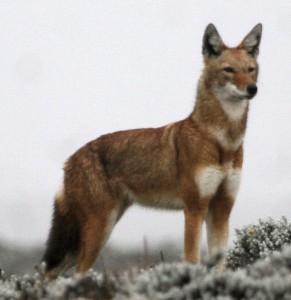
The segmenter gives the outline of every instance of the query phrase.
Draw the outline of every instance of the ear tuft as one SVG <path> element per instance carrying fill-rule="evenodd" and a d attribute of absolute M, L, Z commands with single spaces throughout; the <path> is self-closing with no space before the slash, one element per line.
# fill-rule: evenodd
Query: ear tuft
<path fill-rule="evenodd" d="M 202 52 L 205 58 L 216 57 L 220 55 L 224 47 L 225 47 L 223 42 L 217 30 L 213 24 L 209 24 L 206 28 L 203 38 L 203 41 Z"/>
<path fill-rule="evenodd" d="M 259 48 L 262 32 L 262 24 L 259 23 L 254 27 L 244 39 L 241 44 L 241 45 L 247 52 L 250 56 L 255 58 L 258 56 L 259 52 Z"/>

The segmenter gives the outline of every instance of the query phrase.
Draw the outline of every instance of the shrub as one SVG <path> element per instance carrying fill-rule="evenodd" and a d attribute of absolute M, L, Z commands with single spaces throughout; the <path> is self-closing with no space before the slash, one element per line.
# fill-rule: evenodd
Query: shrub
<path fill-rule="evenodd" d="M 237 240 L 234 248 L 227 257 L 229 269 L 222 273 L 211 262 L 200 264 L 179 263 L 161 264 L 148 271 L 135 271 L 132 268 L 129 272 L 123 273 L 118 277 L 90 272 L 83 276 L 77 275 L 67 278 L 62 277 L 50 282 L 46 282 L 40 272 L 32 275 L 14 275 L 8 278 L 0 270 L 0 299 L 52 299 L 56 300 L 69 299 L 105 299 L 123 300 L 127 299 L 136 300 L 158 300 L 217 299 L 221 300 L 244 299 L 277 299 L 284 300 L 291 299 L 291 245 L 283 247 L 284 244 L 290 243 L 291 229 L 286 217 L 276 222 L 271 219 L 264 221 L 260 220 L 258 225 L 248 225 L 237 231 Z M 217 256 L 217 261 L 222 257 Z M 256 263 L 252 262 L 260 258 Z"/>
<path fill-rule="evenodd" d="M 283 216 L 279 221 L 275 221 L 271 218 L 264 220 L 260 220 L 257 225 L 252 224 L 245 226 L 241 229 L 236 231 L 236 239 L 234 247 L 228 254 L 226 258 L 226 267 L 233 269 L 240 268 L 253 263 L 260 258 L 265 258 L 275 251 L 279 251 L 283 245 L 291 244 L 291 223 Z"/>
<path fill-rule="evenodd" d="M 260 260 L 253 265 L 245 268 L 234 271 L 228 270 L 222 273 L 214 268 L 209 268 L 205 265 L 196 265 L 184 263 L 160 264 L 152 270 L 140 275 L 136 278 L 132 279 L 132 283 L 128 285 L 128 291 L 127 296 L 117 295 L 115 299 L 152 299 L 159 300 L 216 299 L 226 300 L 235 299 L 291 299 L 291 248 L 290 246 L 279 253 L 275 253 L 267 260 Z"/>
<path fill-rule="evenodd" d="M 14 275 L 7 279 L 2 277 L 0 280 L 0 299 L 29 299 L 33 300 L 42 299 L 51 300 L 74 299 L 103 299 L 101 300 L 111 299 L 115 293 L 117 288 L 115 281 L 95 272 L 90 272 L 84 276 L 76 275 L 69 278 L 60 277 L 53 281 L 49 282 L 45 281 L 40 273 L 36 273 L 32 275 L 28 275 L 20 276 Z"/>

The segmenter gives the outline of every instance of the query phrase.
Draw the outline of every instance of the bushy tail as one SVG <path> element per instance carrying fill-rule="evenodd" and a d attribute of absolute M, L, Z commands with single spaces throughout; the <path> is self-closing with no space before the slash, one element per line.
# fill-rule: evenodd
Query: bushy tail
<path fill-rule="evenodd" d="M 74 213 L 70 208 L 67 203 L 65 203 L 64 195 L 57 195 L 54 205 L 54 210 L 52 224 L 47 243 L 47 247 L 43 257 L 42 261 L 46 263 L 46 276 L 50 278 L 54 278 L 74 265 L 76 261 L 80 243 L 80 227 L 76 217 Z"/>

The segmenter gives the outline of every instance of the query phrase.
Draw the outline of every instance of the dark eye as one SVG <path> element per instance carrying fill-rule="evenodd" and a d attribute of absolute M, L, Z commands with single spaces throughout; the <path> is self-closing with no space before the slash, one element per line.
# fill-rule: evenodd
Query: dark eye
<path fill-rule="evenodd" d="M 248 73 L 249 71 L 250 73 L 254 71 L 256 69 L 253 67 L 249 67 L 248 69 Z"/>
<path fill-rule="evenodd" d="M 234 73 L 234 69 L 230 67 L 226 67 L 222 69 L 224 70 L 224 71 L 228 73 Z"/>

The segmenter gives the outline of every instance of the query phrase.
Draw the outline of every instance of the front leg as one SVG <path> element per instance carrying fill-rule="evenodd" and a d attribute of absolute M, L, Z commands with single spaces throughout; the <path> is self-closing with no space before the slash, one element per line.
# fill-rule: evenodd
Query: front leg
<path fill-rule="evenodd" d="M 240 179 L 240 168 L 234 169 L 229 172 L 225 180 L 221 186 L 217 194 L 211 202 L 209 208 L 206 222 L 207 224 L 207 229 L 208 249 L 209 255 L 213 257 L 216 253 L 225 253 L 227 248 L 228 239 L 229 233 L 229 219 L 230 215 L 237 193 L 239 187 Z"/>
<path fill-rule="evenodd" d="M 185 215 L 185 259 L 192 262 L 199 262 L 200 258 L 200 246 L 201 242 L 202 226 L 207 214 L 209 203 L 215 194 L 223 179 L 223 174 L 219 167 L 220 166 L 213 165 L 205 167 L 197 168 L 194 174 L 194 182 L 187 181 L 185 180 L 183 187 L 183 194 L 185 205 L 184 213 Z"/>
<path fill-rule="evenodd" d="M 185 208 L 184 212 L 185 216 L 185 230 L 184 243 L 185 255 L 185 259 L 190 262 L 199 262 L 200 260 L 200 249 L 202 229 L 202 226 L 204 219 L 206 211 L 204 211 L 197 209 L 197 210 L 187 207 L 189 208 Z"/>

